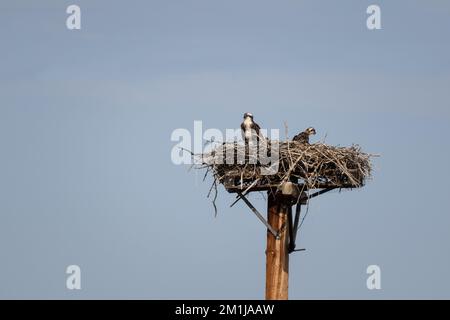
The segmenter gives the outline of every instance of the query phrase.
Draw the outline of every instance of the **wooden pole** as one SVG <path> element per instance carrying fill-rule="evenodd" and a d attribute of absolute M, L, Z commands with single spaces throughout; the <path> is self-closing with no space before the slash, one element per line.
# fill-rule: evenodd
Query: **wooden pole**
<path fill-rule="evenodd" d="M 282 200 L 276 197 L 269 190 L 268 197 L 268 223 L 276 230 L 282 230 L 278 239 L 268 231 L 267 234 L 266 265 L 266 300 L 288 300 L 288 285 L 289 265 L 288 242 L 288 230 L 287 205 L 283 206 Z"/>

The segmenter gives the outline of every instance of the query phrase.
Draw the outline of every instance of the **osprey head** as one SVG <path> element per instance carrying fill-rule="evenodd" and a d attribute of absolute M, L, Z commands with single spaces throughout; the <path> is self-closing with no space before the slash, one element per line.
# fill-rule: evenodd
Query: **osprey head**
<path fill-rule="evenodd" d="M 309 135 L 314 135 L 316 134 L 316 130 L 312 127 L 310 127 L 306 129 L 305 132 L 306 133 Z"/>
<path fill-rule="evenodd" d="M 244 118 L 251 117 L 249 118 L 253 119 L 253 115 L 251 113 L 247 112 L 246 113 L 245 112 L 243 118 L 246 119 Z"/>

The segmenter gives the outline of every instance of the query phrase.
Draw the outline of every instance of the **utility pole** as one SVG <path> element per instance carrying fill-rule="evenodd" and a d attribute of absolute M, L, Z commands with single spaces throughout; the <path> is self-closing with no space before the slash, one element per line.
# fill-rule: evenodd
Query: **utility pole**
<path fill-rule="evenodd" d="M 207 168 L 206 174 L 212 171 L 214 183 L 211 187 L 217 192 L 217 185 L 222 184 L 229 193 L 238 194 L 230 207 L 242 200 L 265 226 L 267 233 L 266 262 L 266 279 L 265 296 L 266 300 L 288 300 L 289 272 L 289 254 L 305 250 L 304 248 L 296 249 L 296 242 L 297 232 L 301 226 L 306 214 L 301 218 L 301 207 L 308 204 L 310 200 L 332 190 L 348 188 L 352 189 L 364 186 L 365 180 L 371 176 L 371 164 L 370 160 L 374 155 L 363 153 L 359 147 L 337 147 L 326 145 L 322 143 L 311 144 L 300 141 L 284 141 L 278 146 L 278 140 L 273 146 L 277 145 L 276 149 L 268 149 L 271 153 L 278 152 L 278 170 L 277 175 L 265 175 L 262 169 L 268 167 L 261 162 L 253 163 L 254 157 L 246 156 L 250 151 L 251 141 L 245 140 L 245 147 L 236 142 L 223 144 L 213 151 L 202 155 L 202 163 L 199 168 Z M 267 218 L 251 203 L 247 197 L 251 192 L 267 192 L 268 196 L 267 211 Z M 233 151 L 235 163 L 217 161 L 217 155 L 223 155 L 227 160 L 228 150 Z M 244 163 L 240 163 L 238 155 L 244 151 Z M 309 128 L 301 134 L 309 134 L 315 130 Z M 272 141 L 267 140 L 267 145 L 272 146 Z"/>
<path fill-rule="evenodd" d="M 289 239 L 288 232 L 289 228 L 288 211 L 290 204 L 283 203 L 283 199 L 277 197 L 274 193 L 269 190 L 268 195 L 268 222 L 271 227 L 276 230 L 279 230 L 279 236 L 275 237 L 271 232 L 267 232 L 266 266 L 266 300 L 288 300 L 289 263 L 289 254 L 288 247 Z"/>

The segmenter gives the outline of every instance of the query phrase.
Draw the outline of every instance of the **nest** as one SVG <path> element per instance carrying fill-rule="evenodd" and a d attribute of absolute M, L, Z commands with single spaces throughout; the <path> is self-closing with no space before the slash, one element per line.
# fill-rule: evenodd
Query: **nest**
<path fill-rule="evenodd" d="M 207 168 L 206 175 L 211 174 L 214 179 L 213 187 L 222 184 L 230 192 L 247 189 L 258 190 L 269 190 L 280 186 L 283 182 L 292 181 L 302 185 L 306 189 L 331 188 L 356 188 L 364 186 L 367 179 L 371 177 L 371 159 L 374 155 L 364 153 L 358 145 L 353 145 L 349 147 L 330 146 L 323 143 L 305 144 L 293 141 L 278 142 L 268 141 L 264 151 L 270 156 L 274 151 L 279 155 L 274 163 L 264 164 L 258 160 L 258 152 L 252 152 L 251 147 L 236 143 L 224 143 L 215 147 L 209 152 L 200 155 L 199 168 Z M 267 173 L 269 167 L 277 169 Z M 235 155 L 230 159 L 229 154 Z"/>

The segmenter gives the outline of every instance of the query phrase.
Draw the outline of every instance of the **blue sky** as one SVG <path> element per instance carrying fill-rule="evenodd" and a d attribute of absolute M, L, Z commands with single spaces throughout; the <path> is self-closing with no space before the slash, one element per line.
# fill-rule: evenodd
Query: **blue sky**
<path fill-rule="evenodd" d="M 365 24 L 368 1 L 149 1 L 116 2 L 100 1 L 76 1 L 82 12 L 82 30 L 69 32 L 65 27 L 67 1 L 1 1 L 0 6 L 0 196 L 0 298 L 244 298 L 255 299 L 264 298 L 265 229 L 242 203 L 228 209 L 234 197 L 221 190 L 218 201 L 219 215 L 215 219 L 213 208 L 206 196 L 211 182 L 200 182 L 203 175 L 172 164 L 170 133 L 178 127 L 192 130 L 194 120 L 202 120 L 205 128 L 238 128 L 244 111 L 251 111 L 262 127 L 282 129 L 287 120 L 291 136 L 311 124 L 329 144 L 344 145 L 358 143 L 368 152 L 382 154 L 375 161 L 374 178 L 363 189 L 330 193 L 312 202 L 299 241 L 308 251 L 291 255 L 290 298 L 449 298 L 450 236 L 448 230 L 450 222 L 448 201 L 450 113 L 450 45 L 448 41 L 450 5 L 442 1 L 378 1 L 382 14 L 382 30 L 369 31 Z M 82 291 L 67 291 L 65 268 L 72 263 L 82 267 Z M 382 291 L 369 291 L 366 287 L 366 267 L 372 263 L 382 267 Z M 262 212 L 266 203 L 259 193 L 250 197 Z"/>

